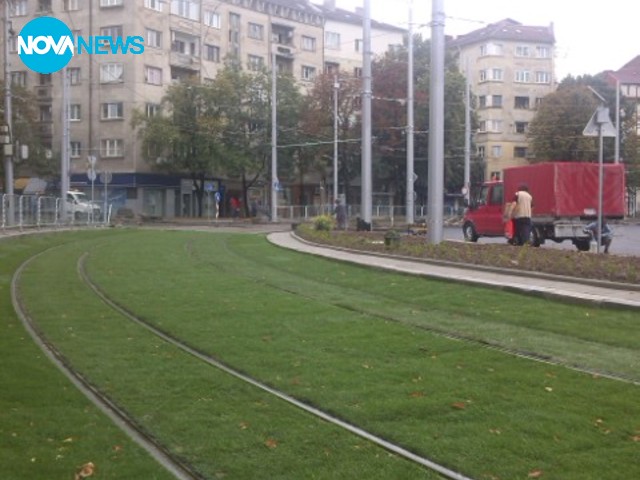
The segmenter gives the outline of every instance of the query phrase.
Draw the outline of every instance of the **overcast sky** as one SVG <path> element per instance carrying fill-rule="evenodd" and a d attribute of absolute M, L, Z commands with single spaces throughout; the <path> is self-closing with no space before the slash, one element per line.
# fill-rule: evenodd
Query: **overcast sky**
<path fill-rule="evenodd" d="M 446 18 L 445 35 L 461 35 L 508 17 L 526 25 L 547 26 L 553 22 L 556 41 L 556 65 L 558 81 L 569 75 L 596 74 L 604 70 L 616 70 L 640 54 L 640 3 L 635 0 L 609 0 L 602 2 L 566 0 L 443 0 Z M 409 0 L 370 0 L 373 19 L 408 28 L 408 10 Z M 432 0 L 414 0 L 414 24 L 428 24 L 431 20 Z M 364 5 L 364 0 L 336 0 L 337 6 L 349 10 Z M 430 37 L 430 29 L 420 30 L 425 38 Z M 322 3 L 322 0 L 311 0 L 315 3 Z"/>

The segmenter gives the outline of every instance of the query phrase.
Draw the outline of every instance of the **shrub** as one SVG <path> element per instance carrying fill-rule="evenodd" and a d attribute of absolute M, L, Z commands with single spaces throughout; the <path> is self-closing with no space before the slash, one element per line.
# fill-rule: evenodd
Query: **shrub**
<path fill-rule="evenodd" d="M 314 222 L 314 226 L 315 230 L 320 231 L 330 231 L 335 228 L 335 222 L 334 218 L 330 215 L 325 214 L 315 217 Z"/>

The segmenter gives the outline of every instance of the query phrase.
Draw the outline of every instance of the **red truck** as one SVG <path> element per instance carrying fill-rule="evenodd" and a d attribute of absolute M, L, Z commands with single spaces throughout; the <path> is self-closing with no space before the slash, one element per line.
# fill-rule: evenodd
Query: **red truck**
<path fill-rule="evenodd" d="M 547 240 L 558 242 L 569 240 L 582 252 L 590 249 L 590 237 L 584 230 L 586 225 L 597 218 L 599 182 L 599 165 L 594 163 L 570 162 L 545 162 L 526 166 L 506 168 L 503 173 L 503 181 L 487 181 L 475 193 L 464 217 L 463 230 L 465 240 L 475 242 L 480 237 L 499 237 L 505 235 L 505 221 L 503 217 L 506 204 L 512 201 L 515 193 L 520 185 L 526 184 L 533 198 L 532 232 L 530 241 L 532 245 L 539 246 Z M 625 175 L 624 166 L 620 164 L 605 164 L 603 182 L 603 220 L 623 219 L 625 213 Z"/>

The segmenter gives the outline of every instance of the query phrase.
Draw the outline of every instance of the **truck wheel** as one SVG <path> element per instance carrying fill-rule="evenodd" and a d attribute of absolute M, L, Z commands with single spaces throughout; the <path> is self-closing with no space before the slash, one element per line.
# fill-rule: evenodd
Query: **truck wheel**
<path fill-rule="evenodd" d="M 470 222 L 468 222 L 463 225 L 463 233 L 465 241 L 472 242 L 477 242 L 477 241 L 479 237 L 476 231 L 474 225 Z"/>
<path fill-rule="evenodd" d="M 590 249 L 590 240 L 588 239 L 574 239 L 573 242 L 576 247 L 579 251 L 589 251 Z"/>

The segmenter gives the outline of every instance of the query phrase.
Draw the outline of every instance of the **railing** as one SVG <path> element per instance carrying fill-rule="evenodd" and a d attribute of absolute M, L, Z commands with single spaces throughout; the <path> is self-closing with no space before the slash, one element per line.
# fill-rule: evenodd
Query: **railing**
<path fill-rule="evenodd" d="M 323 214 L 332 214 L 334 209 L 333 205 L 320 205 L 300 206 L 291 205 L 289 206 L 278 206 L 278 220 L 308 220 Z M 378 220 L 385 220 L 393 222 L 398 218 L 401 222 L 406 216 L 406 206 L 374 205 L 372 208 L 372 218 Z M 444 206 L 444 217 L 453 217 L 460 216 L 464 213 L 462 208 L 457 208 L 453 206 Z M 416 206 L 414 209 L 414 219 L 417 221 L 426 219 L 428 213 L 427 206 Z M 348 217 L 354 219 L 361 216 L 361 210 L 360 205 L 347 205 L 347 211 Z"/>
<path fill-rule="evenodd" d="M 92 225 L 98 225 L 108 223 L 111 209 L 109 207 L 106 215 L 79 214 L 75 215 L 68 214 L 66 219 L 62 218 L 62 210 L 61 199 L 53 196 L 23 195 L 11 195 L 5 194 L 1 196 L 0 221 L 0 227 L 3 231 L 7 229 L 14 229 L 67 226 Z"/>

